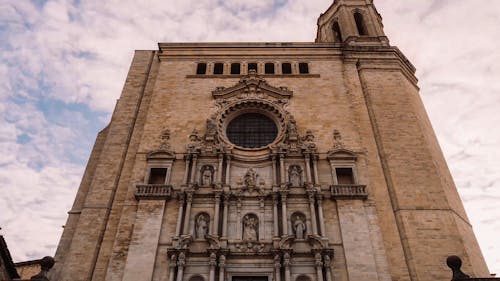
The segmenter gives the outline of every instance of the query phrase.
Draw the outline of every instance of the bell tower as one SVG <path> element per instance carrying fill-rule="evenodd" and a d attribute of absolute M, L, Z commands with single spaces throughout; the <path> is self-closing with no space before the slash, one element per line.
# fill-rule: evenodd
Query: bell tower
<path fill-rule="evenodd" d="M 316 43 L 341 43 L 351 45 L 377 45 L 388 46 L 389 42 L 383 31 L 382 17 L 377 11 L 372 0 L 335 0 L 331 6 L 327 9 L 325 13 L 321 14 L 317 22 L 318 27 L 317 32 Z"/>

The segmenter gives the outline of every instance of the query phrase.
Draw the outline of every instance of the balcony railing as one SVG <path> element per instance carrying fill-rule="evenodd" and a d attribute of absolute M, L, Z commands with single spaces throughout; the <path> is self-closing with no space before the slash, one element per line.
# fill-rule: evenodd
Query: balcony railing
<path fill-rule="evenodd" d="M 169 199 L 171 196 L 172 190 L 172 186 L 170 185 L 158 184 L 139 184 L 136 186 L 135 197 L 138 200 L 148 200 Z"/>
<path fill-rule="evenodd" d="M 366 185 L 344 184 L 339 184 L 337 185 L 332 185 L 330 186 L 332 197 L 335 199 L 365 199 L 369 196 L 366 190 Z"/>

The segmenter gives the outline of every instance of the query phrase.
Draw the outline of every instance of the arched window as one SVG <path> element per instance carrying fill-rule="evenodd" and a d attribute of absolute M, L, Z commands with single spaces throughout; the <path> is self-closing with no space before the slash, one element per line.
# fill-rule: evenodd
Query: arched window
<path fill-rule="evenodd" d="M 333 33 L 334 37 L 334 41 L 337 42 L 343 42 L 342 37 L 342 36 L 339 24 L 337 21 L 335 21 L 332 26 Z"/>
<path fill-rule="evenodd" d="M 354 13 L 354 17 L 356 24 L 356 28 L 357 26 L 358 33 L 360 36 L 367 35 L 367 34 L 364 21 L 363 16 L 360 12 L 356 12 Z"/>

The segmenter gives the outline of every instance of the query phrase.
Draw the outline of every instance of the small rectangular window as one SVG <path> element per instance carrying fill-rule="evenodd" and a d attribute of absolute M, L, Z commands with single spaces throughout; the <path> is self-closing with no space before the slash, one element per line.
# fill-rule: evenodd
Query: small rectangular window
<path fill-rule="evenodd" d="M 232 63 L 231 66 L 231 70 L 230 70 L 232 75 L 239 75 L 240 73 L 240 63 Z"/>
<path fill-rule="evenodd" d="M 273 74 L 275 73 L 274 64 L 275 63 L 266 63 L 265 66 L 265 74 Z"/>
<path fill-rule="evenodd" d="M 165 184 L 167 172 L 167 168 L 151 168 L 149 177 L 148 184 Z"/>
<path fill-rule="evenodd" d="M 299 63 L 299 73 L 302 74 L 308 74 L 309 72 L 308 63 Z"/>
<path fill-rule="evenodd" d="M 340 184 L 355 184 L 354 179 L 353 171 L 352 168 L 336 168 L 335 170 L 337 177 L 337 183 Z"/>
<path fill-rule="evenodd" d="M 197 66 L 196 74 L 198 75 L 202 75 L 206 74 L 207 64 L 205 63 L 198 63 Z"/>
<path fill-rule="evenodd" d="M 248 63 L 248 72 L 249 74 L 251 70 L 255 70 L 257 73 L 257 63 Z"/>
<path fill-rule="evenodd" d="M 282 74 L 292 74 L 292 68 L 290 63 L 283 63 L 282 66 Z"/>
<path fill-rule="evenodd" d="M 223 74 L 223 70 L 224 66 L 223 63 L 215 63 L 214 65 L 214 69 L 213 74 L 214 74 L 218 75 Z"/>

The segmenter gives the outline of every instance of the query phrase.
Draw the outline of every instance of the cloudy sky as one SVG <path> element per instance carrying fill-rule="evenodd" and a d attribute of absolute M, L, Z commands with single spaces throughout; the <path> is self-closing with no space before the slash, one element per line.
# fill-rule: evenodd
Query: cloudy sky
<path fill-rule="evenodd" d="M 106 125 L 123 85 L 134 49 L 157 49 L 157 42 L 264 41 L 313 41 L 316 33 L 316 18 L 331 4 L 332 0 L 154 0 L 145 1 L 123 0 L 0 0 L 0 226 L 16 262 L 53 254 L 75 194 L 97 132 Z M 418 69 L 422 96 L 462 198 L 491 271 L 500 273 L 500 207 L 500 69 L 500 0 L 374 0 L 384 19 L 385 30 L 392 44 L 398 46 Z"/>

